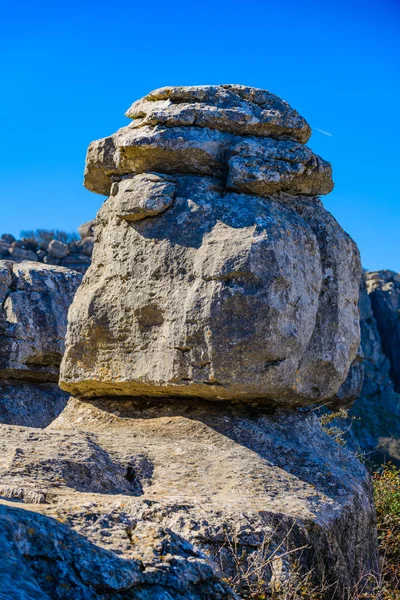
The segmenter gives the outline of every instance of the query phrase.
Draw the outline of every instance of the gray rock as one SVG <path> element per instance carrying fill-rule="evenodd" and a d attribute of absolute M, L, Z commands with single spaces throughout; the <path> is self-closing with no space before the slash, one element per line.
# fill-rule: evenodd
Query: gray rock
<path fill-rule="evenodd" d="M 359 344 L 358 313 L 356 303 L 360 270 L 358 253 L 353 242 L 315 199 L 287 197 L 267 199 L 225 192 L 216 179 L 187 176 L 167 176 L 160 174 L 123 180 L 121 192 L 107 200 L 98 216 L 98 239 L 94 254 L 94 262 L 77 294 L 70 313 L 66 352 L 61 372 L 61 388 L 80 396 L 123 395 L 188 395 L 214 399 L 237 399 L 295 405 L 324 401 L 336 393 L 346 376 Z M 158 198 L 163 185 L 165 189 L 164 206 L 171 205 L 155 218 L 127 222 L 126 214 L 137 210 L 138 197 L 142 207 Z"/>
<path fill-rule="evenodd" d="M 91 258 L 84 254 L 71 254 L 66 257 L 60 261 L 60 266 L 76 271 L 82 274 L 84 274 L 90 265 L 91 263 Z"/>
<path fill-rule="evenodd" d="M 270 108 L 270 93 L 237 86 L 222 88 L 167 88 L 145 102 L 164 102 L 164 93 L 172 103 L 209 104 L 217 110 L 194 106 L 197 125 L 184 120 L 194 112 L 170 106 L 137 116 L 142 120 L 89 147 L 85 185 L 100 193 L 112 192 L 97 215 L 93 260 L 70 309 L 66 347 L 61 370 L 61 387 L 84 399 L 71 398 L 66 408 L 43 433 L 2 427 L 0 449 L 5 465 L 0 472 L 0 487 L 7 498 L 36 503 L 39 511 L 67 522 L 78 534 L 128 560 L 137 556 L 136 541 L 147 528 L 172 532 L 218 561 L 225 577 L 236 578 L 238 562 L 261 576 L 262 595 L 272 596 L 282 576 L 311 570 L 317 584 L 325 577 L 341 597 L 366 574 L 377 571 L 375 519 L 370 478 L 359 461 L 324 432 L 314 408 L 303 405 L 324 403 L 338 393 L 357 354 L 360 339 L 357 303 L 361 271 L 357 248 L 314 194 L 331 189 L 330 167 L 296 141 L 265 138 L 267 121 L 258 116 L 260 135 L 246 138 L 226 130 L 236 119 L 223 111 L 227 89 L 240 100 Z M 245 124 L 247 105 L 238 107 L 237 127 Z M 242 580 L 237 591 L 244 596 L 250 592 Z M 154 555 L 154 537 L 143 550 Z M 28 448 L 22 456 L 15 448 Z"/>
<path fill-rule="evenodd" d="M 16 241 L 14 236 L 10 234 L 2 234 L 1 237 L 2 242 L 3 242 L 9 246 L 10 246 Z"/>
<path fill-rule="evenodd" d="M 119 184 L 114 183 L 111 190 L 111 196 L 113 196 L 112 208 L 118 218 L 130 221 L 136 221 L 151 216 L 155 216 L 165 210 L 172 204 L 175 194 L 175 186 L 173 182 L 166 179 L 155 174 L 144 174 L 122 180 Z"/>
<path fill-rule="evenodd" d="M 382 342 L 382 350 L 388 358 L 390 362 L 390 372 L 394 385 L 395 391 L 400 393 L 400 274 L 390 271 L 380 271 L 376 272 L 369 272 L 365 274 L 367 291 L 370 298 L 373 312 Z"/>
<path fill-rule="evenodd" d="M 61 261 L 61 259 L 55 257 L 48 254 L 46 254 L 43 258 L 43 260 L 44 264 L 51 265 L 59 265 Z"/>
<path fill-rule="evenodd" d="M 9 251 L 11 258 L 14 262 L 33 261 L 37 260 L 37 256 L 33 251 L 16 246 L 9 247 Z"/>
<path fill-rule="evenodd" d="M 14 425 L 19 425 L 28 427 L 43 428 L 48 426 L 62 411 L 66 405 L 68 400 L 68 395 L 59 388 L 57 384 L 53 383 L 37 383 L 29 381 L 17 380 L 8 380 L 0 379 L 0 423 Z"/>
<path fill-rule="evenodd" d="M 0 349 L 0 378 L 14 377 L 42 381 L 57 381 L 59 366 L 64 349 L 64 339 L 66 330 L 68 309 L 81 279 L 80 274 L 61 268 L 46 266 L 36 262 L 17 264 L 10 261 L 0 261 L 0 298 L 2 308 L 0 312 L 0 331 L 2 342 Z"/>
<path fill-rule="evenodd" d="M 69 249 L 68 250 L 68 245 L 61 242 L 57 240 L 53 239 L 49 244 L 47 249 L 49 254 L 49 255 L 57 259 L 61 259 L 65 257 L 68 253 Z"/>
<path fill-rule="evenodd" d="M 81 237 L 82 241 L 88 237 L 93 237 L 94 235 L 94 230 L 96 222 L 95 218 L 85 223 L 78 227 L 78 232 Z"/>
<path fill-rule="evenodd" d="M 378 315 L 384 319 L 389 315 L 389 321 L 395 326 L 395 312 L 391 310 L 380 312 L 381 303 L 388 308 L 392 307 L 391 299 L 396 296 L 392 285 L 388 285 L 385 290 L 384 278 L 389 278 L 393 281 L 396 274 L 389 272 L 365 272 L 363 278 L 359 301 L 364 378 L 361 391 L 350 412 L 351 417 L 356 417 L 352 424 L 352 428 L 368 461 L 375 463 L 383 463 L 390 460 L 400 466 L 400 394 L 396 393 L 391 375 L 393 371 L 390 361 L 384 351 L 384 345 L 378 326 Z M 392 340 L 394 330 L 380 320 L 383 335 L 389 331 L 389 340 Z M 378 300 L 375 304 L 378 313 L 374 312 L 371 301 L 374 297 Z M 374 291 L 378 286 L 377 296 L 374 296 Z M 385 295 L 389 296 L 386 301 Z"/>
<path fill-rule="evenodd" d="M 102 557 L 96 568 L 107 573 L 120 561 L 130 564 L 139 558 L 144 565 L 144 578 L 152 572 L 162 589 L 173 587 L 171 580 L 190 598 L 191 584 L 200 588 L 212 579 L 215 586 L 218 580 L 212 568 L 202 557 L 199 550 L 216 560 L 226 576 L 235 574 L 235 550 L 242 560 L 256 560 L 258 553 L 264 559 L 256 565 L 265 581 L 262 592 L 271 592 L 274 569 L 283 564 L 291 573 L 297 557 L 305 571 L 312 567 L 317 582 L 323 575 L 329 583 L 338 582 L 338 596 L 367 572 L 376 569 L 374 510 L 369 476 L 358 460 L 324 433 L 313 411 L 270 414 L 249 408 L 187 401 L 114 400 L 104 399 L 89 403 L 72 399 L 63 413 L 45 431 L 6 426 L 0 426 L 0 454 L 2 461 L 0 492 L 4 498 L 25 503 L 27 507 L 66 524 L 80 536 L 58 523 L 59 530 L 49 529 L 43 539 L 31 515 L 26 517 L 36 534 L 27 537 L 28 549 L 40 543 L 40 555 L 47 557 L 50 547 L 62 532 L 63 553 L 54 556 L 53 566 L 69 574 L 71 559 L 94 544 Z M 89 584 L 94 562 L 88 558 L 74 570 L 81 574 L 83 567 Z M 22 569 L 31 569 L 30 551 L 19 557 Z M 201 565 L 207 575 L 200 578 L 194 574 Z M 44 569 L 46 564 L 39 563 L 35 576 Z M 80 541 L 77 555 L 69 552 Z M 277 561 L 265 561 L 275 551 Z"/>
<path fill-rule="evenodd" d="M 276 192 L 284 191 L 294 194 L 312 195 L 329 193 L 333 188 L 331 165 L 316 155 L 308 148 L 292 142 L 278 143 L 274 140 L 268 139 L 247 139 L 236 144 L 232 151 L 232 155 L 228 164 L 228 175 L 226 184 L 229 189 L 261 196 L 267 196 Z"/>
<path fill-rule="evenodd" d="M 127 117 L 135 119 L 135 128 L 147 125 L 165 125 L 169 127 L 190 126 L 205 127 L 235 134 L 289 138 L 306 144 L 311 134 L 311 129 L 304 119 L 284 101 L 268 91 L 240 85 L 224 85 L 220 86 L 188 86 L 166 87 L 155 90 L 144 98 L 135 102 L 126 113 Z"/>
<path fill-rule="evenodd" d="M 226 600 L 237 598 L 219 577 L 215 567 L 206 557 L 177 535 L 156 527 L 135 532 L 136 557 L 128 560 L 118 556 L 106 549 L 100 548 L 58 521 L 33 511 L 4 505 L 0 509 L 0 569 L 2 576 L 0 597 L 10 600 L 67 600 L 72 597 L 76 600 L 96 600 L 100 598 L 107 600 L 203 600 L 207 598 Z M 150 545 L 154 550 L 152 555 L 142 550 Z"/>
<path fill-rule="evenodd" d="M 83 254 L 90 258 L 92 255 L 94 243 L 94 237 L 90 237 L 88 236 L 81 240 L 76 243 L 76 247 L 78 255 L 79 254 Z"/>
<path fill-rule="evenodd" d="M 168 173 L 180 172 L 225 178 L 228 174 L 228 186 L 236 191 L 248 191 L 252 179 L 259 180 L 256 193 L 260 195 L 268 195 L 273 192 L 282 191 L 293 193 L 316 194 L 326 194 L 332 190 L 331 169 L 329 164 L 313 154 L 311 150 L 296 142 L 284 140 L 249 138 L 245 141 L 241 137 L 206 128 L 186 127 L 145 126 L 137 128 L 129 124 L 112 136 L 91 143 L 87 152 L 84 184 L 89 190 L 105 195 L 109 195 L 113 178 L 119 175 L 157 171 Z M 245 174 L 245 179 L 240 180 L 242 170 Z"/>

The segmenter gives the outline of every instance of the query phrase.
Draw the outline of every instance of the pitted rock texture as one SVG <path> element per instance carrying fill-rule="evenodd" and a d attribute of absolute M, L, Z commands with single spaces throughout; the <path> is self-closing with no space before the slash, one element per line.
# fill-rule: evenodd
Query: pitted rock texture
<path fill-rule="evenodd" d="M 352 427 L 367 460 L 376 463 L 383 463 L 390 460 L 400 466 L 400 396 L 395 387 L 395 374 L 399 369 L 399 364 L 396 358 L 396 330 L 399 334 L 397 313 L 399 301 L 399 275 L 389 271 L 364 272 L 359 303 L 361 331 L 361 352 L 363 359 L 364 378 L 359 395 L 352 408 L 350 414 L 355 417 Z"/>
<path fill-rule="evenodd" d="M 66 332 L 68 310 L 81 280 L 80 273 L 63 268 L 32 262 L 14 263 L 10 261 L 0 261 L 0 334 L 1 338 L 0 353 L 0 423 L 4 423 L 37 427 L 46 427 L 65 407 L 68 397 L 56 384 L 59 374 L 59 367 L 64 350 L 64 341 Z"/>
<path fill-rule="evenodd" d="M 310 149 L 290 140 L 276 140 L 269 138 L 246 138 L 206 128 L 190 127 L 164 127 L 159 125 L 136 128 L 132 125 L 127 125 L 112 136 L 92 143 L 88 150 L 85 174 L 85 185 L 89 190 L 109 196 L 112 179 L 126 174 L 159 171 L 167 173 L 189 173 L 210 176 L 216 176 L 226 182 L 226 187 L 234 191 L 254 193 L 267 196 L 272 193 L 282 191 L 311 195 L 328 193 L 333 189 L 331 165 L 314 154 Z"/>
<path fill-rule="evenodd" d="M 0 352 L 0 378 L 19 378 L 40 381 L 57 381 L 59 366 L 64 350 L 64 340 L 66 332 L 68 310 L 81 280 L 80 274 L 64 268 L 38 264 L 34 262 L 25 262 L 17 264 L 10 261 L 0 261 L 0 329 L 2 341 Z"/>
<path fill-rule="evenodd" d="M 206 127 L 236 134 L 286 138 L 303 143 L 307 142 L 311 134 L 311 129 L 304 119 L 284 101 L 268 91 L 240 85 L 223 85 L 219 86 L 188 86 L 166 87 L 155 90 L 143 99 L 136 101 L 128 110 L 125 116 L 135 119 L 134 126 L 141 127 L 145 125 L 188 126 Z"/>
<path fill-rule="evenodd" d="M 145 98 L 134 103 L 127 113 L 134 121 L 109 137 L 93 142 L 88 149 L 85 174 L 85 186 L 92 191 L 109 196 L 112 182 L 116 176 L 154 171 L 168 173 L 189 173 L 222 178 L 229 190 L 266 196 L 281 191 L 296 194 L 312 195 L 329 193 L 333 187 L 331 165 L 303 146 L 312 132 L 305 120 L 285 102 L 265 90 L 236 85 L 219 86 L 169 87 L 154 91 Z"/>
<path fill-rule="evenodd" d="M 265 556 L 275 553 L 275 562 L 263 561 L 263 593 L 272 592 L 275 574 L 282 566 L 291 573 L 296 558 L 307 572 L 311 567 L 317 581 L 323 576 L 332 586 L 338 599 L 345 597 L 344 591 L 366 573 L 376 569 L 374 513 L 370 481 L 367 472 L 354 456 L 333 441 L 322 429 L 314 411 L 267 412 L 249 407 L 202 402 L 139 399 L 129 400 L 104 399 L 86 403 L 71 398 L 66 410 L 45 430 L 0 425 L 0 493 L 4 500 L 56 519 L 69 526 L 74 532 L 52 522 L 19 515 L 18 520 L 37 533 L 26 536 L 29 552 L 20 559 L 24 569 L 33 563 L 26 558 L 40 546 L 42 556 L 53 556 L 56 568 L 70 574 L 70 561 L 86 549 L 98 552 L 99 562 L 85 553 L 85 568 L 80 567 L 74 571 L 85 575 L 88 587 L 97 570 L 107 573 L 118 563 L 131 568 L 141 559 L 145 567 L 142 573 L 145 583 L 151 572 L 162 589 L 172 588 L 186 594 L 206 584 L 217 586 L 216 570 L 206 562 L 201 551 L 217 562 L 225 577 L 235 573 L 234 547 L 243 560 L 263 551 Z M 76 556 L 68 551 L 54 555 L 51 540 L 61 535 L 67 549 L 78 543 L 80 550 Z M 40 541 L 41 522 L 49 530 L 48 541 Z M 210 586 L 210 596 L 199 594 L 199 598 L 220 598 Z M 11 544 L 12 556 L 18 547 L 15 540 Z M 170 593 L 172 598 L 181 598 L 176 591 Z M 34 575 L 37 582 L 42 582 L 37 571 Z"/>
<path fill-rule="evenodd" d="M 94 191 L 111 195 L 98 214 L 97 241 L 92 266 L 72 308 L 60 382 L 62 388 L 80 397 L 138 395 L 161 396 L 180 395 L 297 405 L 322 402 L 334 396 L 344 381 L 360 343 L 357 306 L 360 265 L 356 246 L 315 196 L 332 190 L 331 167 L 302 144 L 309 138 L 309 126 L 293 109 L 267 91 L 235 85 L 161 88 L 133 105 L 127 114 L 135 120 L 112 136 L 92 143 L 86 156 L 85 186 Z"/>
<path fill-rule="evenodd" d="M 359 344 L 357 300 L 360 269 L 358 252 L 353 242 L 316 198 L 286 196 L 265 198 L 226 192 L 217 178 L 158 174 L 136 175 L 113 184 L 112 194 L 99 212 L 93 263 L 71 307 L 65 354 L 61 371 L 61 387 L 79 396 L 124 395 L 146 394 L 152 396 L 181 394 L 216 399 L 266 400 L 291 405 L 305 404 L 330 398 L 344 381 Z"/>
<path fill-rule="evenodd" d="M 18 508 L 14 505 L 0 505 L 0 543 L 2 550 L 0 557 L 1 587 L 0 598 L 10 600 L 71 600 L 134 600 L 239 600 L 220 577 L 215 566 L 201 553 L 177 535 L 156 525 L 148 527 L 137 527 L 131 541 L 125 532 L 127 544 L 135 547 L 137 556 L 126 559 L 89 541 L 59 521 L 40 514 L 34 510 Z M 122 518 L 121 524 L 129 531 L 129 521 Z"/>

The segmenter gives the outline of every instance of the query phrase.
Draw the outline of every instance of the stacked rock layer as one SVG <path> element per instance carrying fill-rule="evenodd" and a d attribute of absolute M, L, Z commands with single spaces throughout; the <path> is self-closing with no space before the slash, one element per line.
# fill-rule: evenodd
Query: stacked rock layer
<path fill-rule="evenodd" d="M 61 372 L 61 387 L 81 397 L 112 395 L 187 396 L 217 400 L 230 399 L 296 406 L 325 401 L 339 391 L 360 343 L 357 305 L 360 264 L 356 245 L 324 208 L 316 195 L 328 193 L 333 187 L 330 165 L 304 145 L 311 133 L 307 122 L 289 105 L 268 92 L 242 85 L 163 88 L 132 105 L 127 114 L 134 121 L 113 135 L 89 145 L 84 185 L 96 192 L 110 195 L 99 212 L 93 261 L 71 309 L 66 349 Z"/>
<path fill-rule="evenodd" d="M 331 167 L 305 146 L 311 128 L 291 107 L 268 92 L 239 85 L 159 89 L 131 107 L 132 124 L 89 147 L 85 180 L 88 188 L 109 196 L 98 214 L 92 263 L 69 310 L 66 350 L 61 367 L 61 386 L 76 396 L 45 431 L 2 425 L 0 434 L 3 465 L 0 474 L 0 496 L 36 505 L 32 517 L 9 506 L 0 512 L 4 526 L 6 588 L 29 586 L 54 598 L 76 593 L 82 598 L 167 598 L 175 600 L 246 597 L 255 582 L 261 595 L 272 596 L 301 574 L 310 573 L 316 584 L 326 580 L 329 599 L 350 597 L 350 590 L 377 568 L 373 502 L 370 479 L 363 464 L 325 433 L 313 409 L 295 407 L 326 401 L 339 392 L 360 343 L 357 305 L 360 270 L 358 250 L 316 196 L 332 189 Z M 17 520 L 29 537 L 22 556 L 14 525 Z M 239 563 L 251 579 L 243 581 L 237 569 Z M 49 561 L 56 576 L 47 577 Z"/>

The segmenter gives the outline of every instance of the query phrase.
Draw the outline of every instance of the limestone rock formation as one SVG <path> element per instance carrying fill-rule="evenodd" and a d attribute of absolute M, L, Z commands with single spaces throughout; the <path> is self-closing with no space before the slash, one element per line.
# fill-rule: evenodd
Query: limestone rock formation
<path fill-rule="evenodd" d="M 111 194 L 98 214 L 97 238 L 92 265 L 71 309 L 66 351 L 61 372 L 61 388 L 83 397 L 108 395 L 193 396 L 216 400 L 233 399 L 299 406 L 332 398 L 344 381 L 359 344 L 357 301 L 360 264 L 356 246 L 314 195 L 332 190 L 331 167 L 301 143 L 309 137 L 309 125 L 290 107 L 267 92 L 240 86 L 206 86 L 191 88 L 168 88 L 154 92 L 127 111 L 136 119 L 113 136 L 90 144 L 87 157 L 85 185 L 94 191 Z"/>
<path fill-rule="evenodd" d="M 356 418 L 351 426 L 367 459 L 373 462 L 386 462 L 390 460 L 400 465 L 400 395 L 396 390 L 396 376 L 399 372 L 400 363 L 396 355 L 397 349 L 395 341 L 400 332 L 397 313 L 400 299 L 399 275 L 389 271 L 364 272 L 359 302 L 361 331 L 361 342 L 364 376 L 362 388 L 350 412 Z"/>
<path fill-rule="evenodd" d="M 172 598 L 181 598 L 169 591 L 170 581 L 180 577 L 180 591 L 187 590 L 199 579 L 200 557 L 192 548 L 205 552 L 232 579 L 236 577 L 235 554 L 258 569 L 263 592 L 271 591 L 279 581 L 279 573 L 290 571 L 297 558 L 305 571 L 313 569 L 316 581 L 326 578 L 338 598 L 364 574 L 376 569 L 374 514 L 369 476 L 357 459 L 324 433 L 314 411 L 295 411 L 272 414 L 226 403 L 194 403 L 189 400 L 113 399 L 86 402 L 72 399 L 62 414 L 44 431 L 0 425 L 0 453 L 3 462 L 0 477 L 0 495 L 24 504 L 26 508 L 68 524 L 81 538 L 82 558 L 85 562 L 86 586 L 95 580 L 98 569 L 106 573 L 117 564 L 125 564 L 125 570 L 137 572 L 137 559 L 153 566 L 153 579 L 167 588 Z M 44 528 L 67 544 L 66 554 L 53 557 L 58 571 L 65 562 L 64 571 L 70 576 L 71 547 L 79 540 L 73 534 L 37 518 L 29 520 L 27 514 L 23 522 L 38 532 L 28 538 L 31 553 L 40 542 L 42 556 L 51 554 L 51 539 L 42 544 L 38 535 Z M 165 533 L 157 544 L 153 533 L 161 530 L 178 539 L 168 551 L 159 549 Z M 202 578 L 212 578 L 212 568 L 203 563 Z M 183 561 L 169 556 L 182 553 L 185 547 L 186 569 Z M 272 554 L 276 557 L 269 562 L 264 558 Z M 11 545 L 14 555 L 16 542 Z"/>
<path fill-rule="evenodd" d="M 0 495 L 35 512 L 15 515 L 9 506 L 0 517 L 6 521 L 6 561 L 23 564 L 21 585 L 35 585 L 38 597 L 68 597 L 64 584 L 79 598 L 117 600 L 124 598 L 187 599 L 235 598 L 223 580 L 229 577 L 243 598 L 256 578 L 260 594 L 271 594 L 297 573 L 311 572 L 316 584 L 326 578 L 331 600 L 345 597 L 354 584 L 377 568 L 374 510 L 369 474 L 356 458 L 325 433 L 312 406 L 330 400 L 340 389 L 359 348 L 358 297 L 360 266 L 357 248 L 316 196 L 332 189 L 331 166 L 303 145 L 311 134 L 308 124 L 288 105 L 266 91 L 240 86 L 202 86 L 159 89 L 129 109 L 133 124 L 89 147 L 85 180 L 89 189 L 110 195 L 97 215 L 93 259 L 70 309 L 66 345 L 60 378 L 62 388 L 74 394 L 65 409 L 45 430 L 9 425 L 0 425 Z M 38 530 L 37 538 L 28 537 L 22 556 L 12 519 L 20 519 L 23 536 Z M 243 564 L 250 581 L 237 572 Z"/>
<path fill-rule="evenodd" d="M 366 286 L 370 299 L 378 330 L 382 340 L 382 348 L 390 363 L 390 373 L 394 386 L 396 392 L 400 392 L 400 280 L 400 274 L 385 270 L 387 271 L 372 272 L 366 273 Z"/>
<path fill-rule="evenodd" d="M 0 332 L 1 336 L 0 357 L 0 422 L 29 425 L 45 426 L 58 414 L 65 404 L 66 398 L 56 384 L 59 374 L 59 367 L 64 350 L 64 340 L 66 332 L 68 310 L 81 279 L 81 274 L 59 267 L 54 267 L 33 262 L 14 263 L 10 261 L 0 261 Z"/>

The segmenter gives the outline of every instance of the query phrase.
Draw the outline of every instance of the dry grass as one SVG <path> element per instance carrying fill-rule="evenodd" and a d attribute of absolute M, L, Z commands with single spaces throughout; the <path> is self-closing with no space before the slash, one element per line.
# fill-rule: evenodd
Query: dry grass
<path fill-rule="evenodd" d="M 290 530 L 278 546 L 273 541 L 277 536 L 277 529 L 266 535 L 261 545 L 249 553 L 249 548 L 239 544 L 237 536 L 226 536 L 226 540 L 221 546 L 216 557 L 222 571 L 229 574 L 226 579 L 236 593 L 245 600 L 400 600 L 400 470 L 389 463 L 373 475 L 374 489 L 377 517 L 380 559 L 380 574 L 365 574 L 352 589 L 344 591 L 338 583 L 328 584 L 323 578 L 318 581 L 313 571 L 303 571 L 301 557 L 306 546 L 290 550 Z"/>

